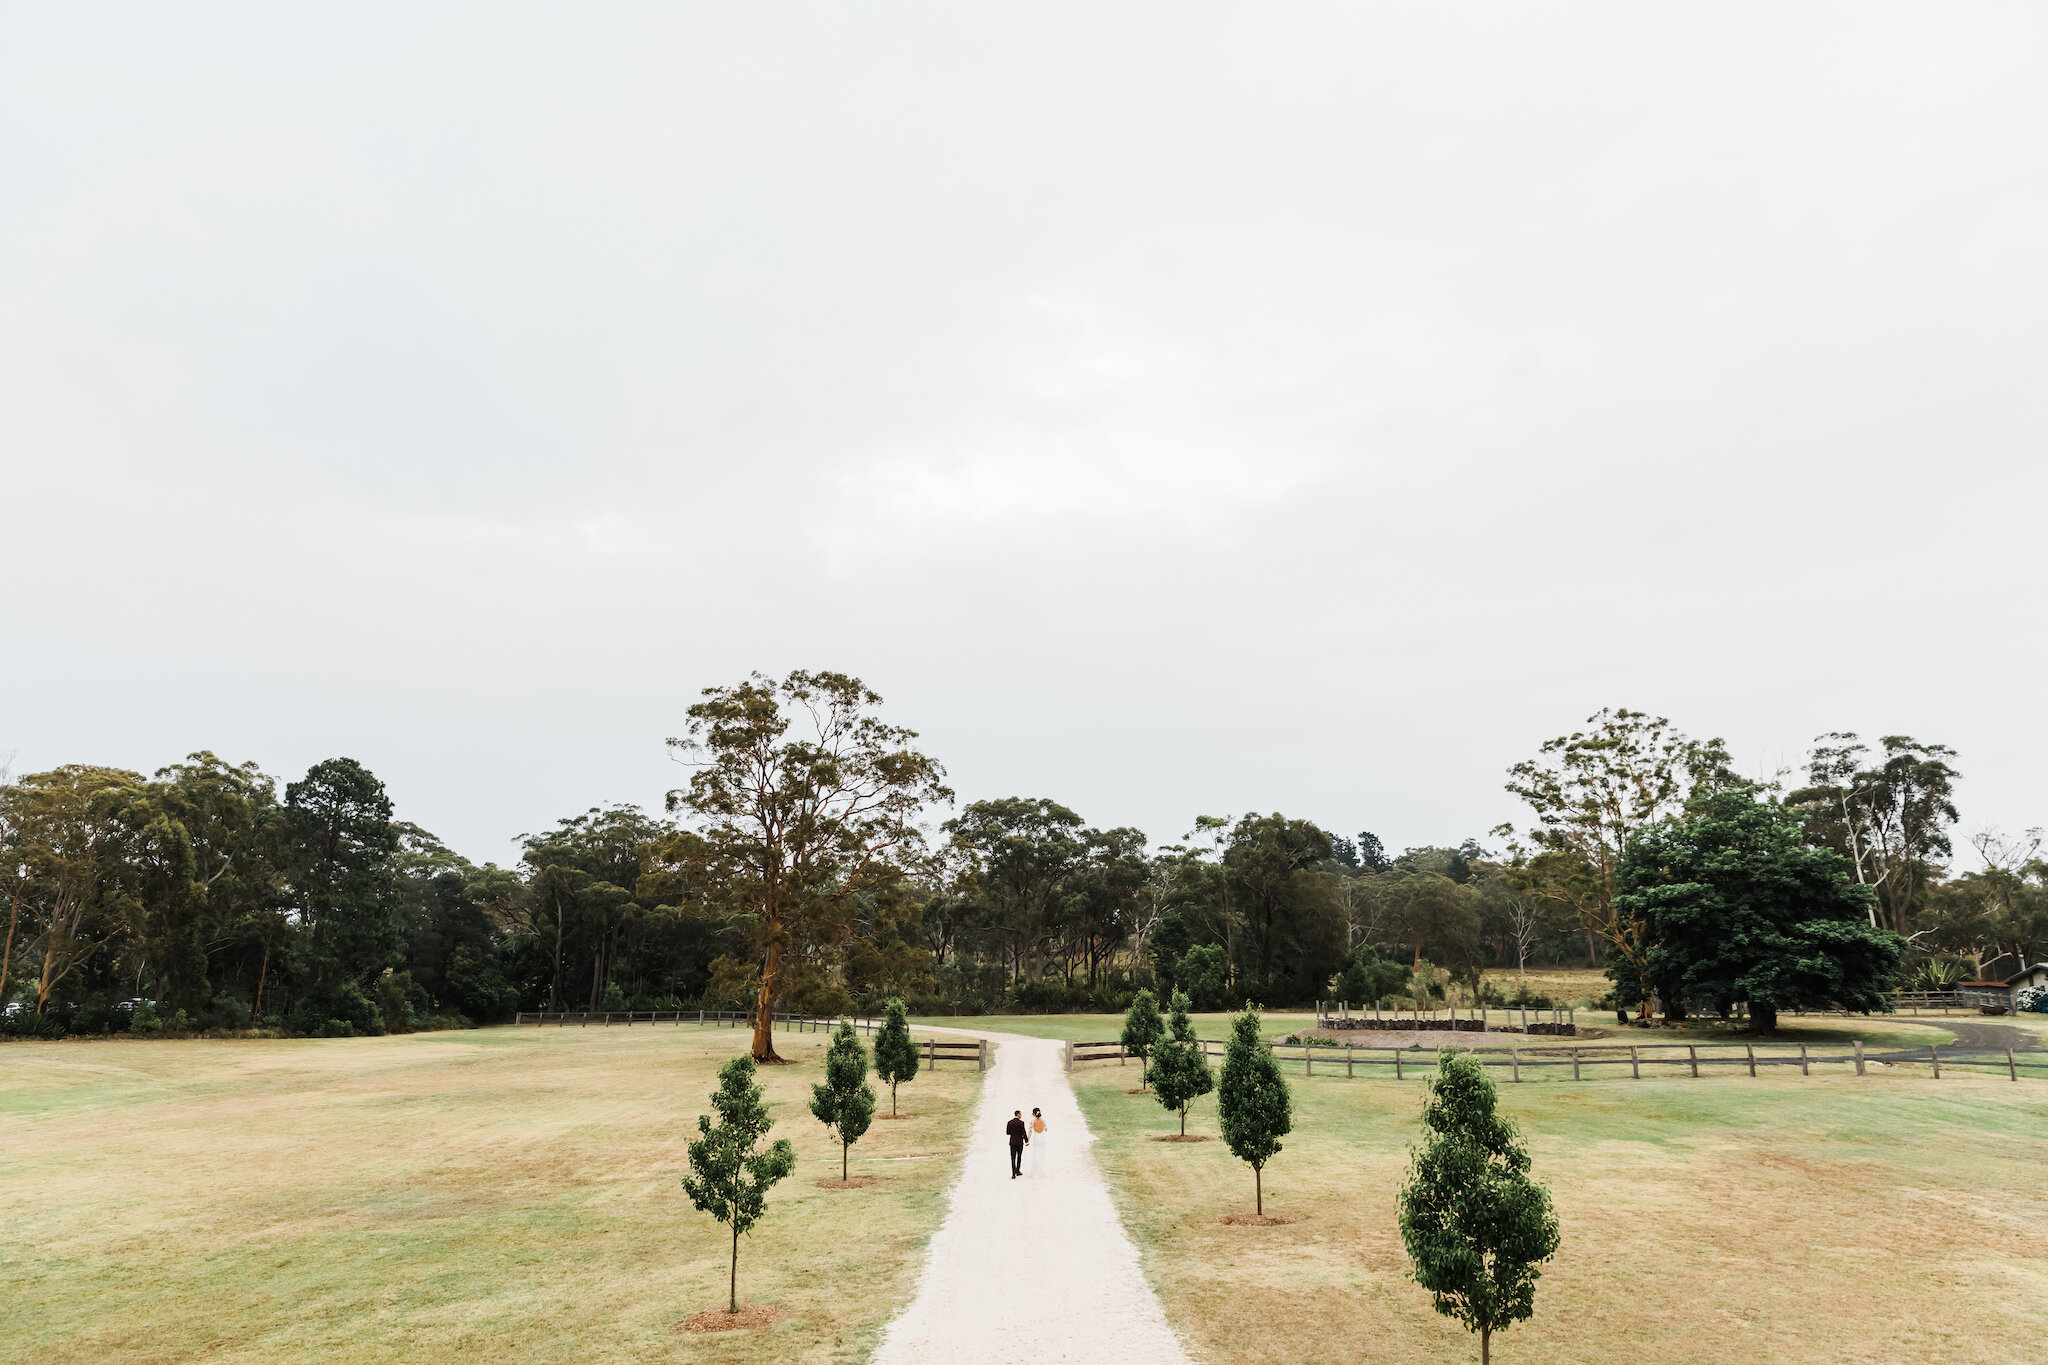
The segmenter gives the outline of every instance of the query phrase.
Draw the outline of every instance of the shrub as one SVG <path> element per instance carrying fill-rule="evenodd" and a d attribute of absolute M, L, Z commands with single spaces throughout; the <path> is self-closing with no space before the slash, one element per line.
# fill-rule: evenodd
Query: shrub
<path fill-rule="evenodd" d="M 2029 987 L 2018 992 L 2015 997 L 2014 1009 L 2019 1012 L 2035 1012 L 2048 1014 L 2048 988 L 2036 987 Z"/>
<path fill-rule="evenodd" d="M 248 1027 L 251 1016 L 250 1006 L 244 1002 L 229 996 L 217 996 L 209 1003 L 206 1020 L 209 1027 L 230 1031 L 239 1031 Z"/>
<path fill-rule="evenodd" d="M 128 1030 L 132 1035 L 144 1036 L 157 1035 L 164 1031 L 164 1022 L 151 1002 L 142 1002 L 135 1007 L 129 1016 Z"/>

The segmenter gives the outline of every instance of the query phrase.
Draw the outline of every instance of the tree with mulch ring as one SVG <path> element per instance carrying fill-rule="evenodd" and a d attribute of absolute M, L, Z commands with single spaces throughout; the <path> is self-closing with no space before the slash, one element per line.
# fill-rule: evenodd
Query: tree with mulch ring
<path fill-rule="evenodd" d="M 787 1310 L 765 1305 L 751 1304 L 737 1312 L 715 1309 L 702 1310 L 675 1324 L 675 1330 L 695 1333 L 716 1332 L 767 1326 L 779 1321 L 788 1316 Z"/>
<path fill-rule="evenodd" d="M 1186 1123 L 1188 1110 L 1193 1101 L 1211 1092 L 1214 1081 L 1203 1046 L 1196 1038 L 1188 1013 L 1190 1003 L 1185 993 L 1174 991 L 1171 1001 L 1172 1010 L 1167 1037 L 1156 1045 L 1152 1067 L 1152 1077 L 1159 1103 L 1180 1116 L 1180 1140 L 1187 1140 Z"/>
<path fill-rule="evenodd" d="M 1165 1031 L 1156 998 L 1151 991 L 1141 989 L 1135 996 L 1126 1016 L 1119 1040 L 1126 1052 L 1138 1058 L 1141 1064 L 1141 1087 L 1130 1093 L 1144 1093 L 1149 1079 L 1149 1060 Z"/>
<path fill-rule="evenodd" d="M 920 1068 L 916 1045 L 909 1036 L 905 1004 L 899 997 L 892 996 L 886 1002 L 884 1023 L 874 1042 L 874 1057 L 877 1076 L 891 1087 L 891 1119 L 897 1119 L 897 1086 L 914 1078 Z"/>
<path fill-rule="evenodd" d="M 826 1058 L 826 1082 L 813 1086 L 810 1110 L 842 1142 L 842 1174 L 839 1188 L 852 1188 L 848 1178 L 849 1147 L 866 1132 L 874 1118 L 876 1095 L 866 1081 L 868 1058 L 850 1022 L 843 1022 L 836 1030 Z"/>
<path fill-rule="evenodd" d="M 1490 1365 L 1491 1333 L 1531 1317 L 1540 1264 L 1556 1254 L 1560 1232 L 1546 1192 L 1529 1179 L 1530 1159 L 1514 1125 L 1495 1113 L 1496 1089 L 1476 1059 L 1444 1048 L 1423 1114 L 1425 1141 L 1414 1153 L 1409 1180 L 1399 1196 L 1399 1225 L 1413 1265 L 1412 1278 L 1430 1293 L 1433 1308 L 1481 1335 L 1481 1365 Z"/>
<path fill-rule="evenodd" d="M 695 1207 L 731 1226 L 732 1234 L 728 1315 L 740 1314 L 736 1291 L 738 1238 L 751 1231 L 765 1211 L 766 1190 L 793 1173 L 797 1159 L 788 1139 L 779 1139 L 764 1150 L 760 1144 L 773 1124 L 763 1101 L 763 1089 L 754 1081 L 755 1062 L 744 1054 L 721 1067 L 719 1088 L 710 1098 L 720 1120 L 715 1127 L 707 1114 L 699 1117 L 700 1138 L 690 1143 L 687 1152 L 691 1171 L 682 1182 Z"/>
<path fill-rule="evenodd" d="M 1253 1005 L 1235 1018 L 1222 1072 L 1218 1103 L 1223 1137 L 1233 1154 L 1253 1167 L 1255 1175 L 1255 1209 L 1263 1217 L 1262 1167 L 1283 1149 L 1279 1139 L 1291 1131 L 1291 1093 L 1266 1042 L 1261 1035 L 1259 1010 Z"/>

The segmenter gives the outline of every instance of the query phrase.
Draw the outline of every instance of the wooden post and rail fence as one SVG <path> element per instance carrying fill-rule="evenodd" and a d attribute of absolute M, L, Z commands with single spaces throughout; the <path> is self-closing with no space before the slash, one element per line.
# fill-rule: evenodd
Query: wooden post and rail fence
<path fill-rule="evenodd" d="M 677 1010 L 673 1011 L 602 1011 L 522 1012 L 515 1015 L 514 1026 L 629 1027 L 640 1023 L 752 1029 L 751 1012 L 723 1010 Z M 915 1040 L 925 1065 L 935 1068 L 940 1061 L 972 1061 L 985 1073 L 991 1061 L 986 1040 L 940 1038 L 930 1035 Z M 771 1027 L 785 1031 L 814 1032 L 830 1031 L 847 1022 L 871 1039 L 883 1022 L 871 1017 L 827 1017 L 776 1013 Z"/>
<path fill-rule="evenodd" d="M 1867 1075 L 1869 1066 L 1928 1068 L 1938 1080 L 1944 1067 L 2019 1080 L 2022 1071 L 2048 1072 L 2048 1051 L 2033 1053 L 1954 1046 L 1867 1051 L 1859 1039 L 1844 1048 L 1785 1045 L 1676 1043 L 1556 1047 L 1458 1048 L 1485 1066 L 1507 1070 L 1511 1082 L 1522 1082 L 1524 1069 L 1570 1068 L 1573 1081 L 1621 1079 L 1620 1068 L 1627 1068 L 1629 1079 L 1669 1077 L 1702 1078 L 1702 1068 L 1731 1075 L 1739 1067 L 1750 1079 L 1775 1069 L 1797 1067 L 1801 1076 L 1811 1076 L 1816 1068 L 1829 1068 L 1844 1074 Z M 1300 1062 L 1305 1076 L 1403 1080 L 1434 1072 L 1436 1049 L 1269 1042 L 1277 1062 Z M 1119 1041 L 1068 1041 L 1064 1048 L 1066 1070 L 1091 1062 L 1130 1063 L 1130 1054 Z M 1217 1040 L 1201 1040 L 1206 1057 L 1224 1056 L 1226 1044 Z"/>

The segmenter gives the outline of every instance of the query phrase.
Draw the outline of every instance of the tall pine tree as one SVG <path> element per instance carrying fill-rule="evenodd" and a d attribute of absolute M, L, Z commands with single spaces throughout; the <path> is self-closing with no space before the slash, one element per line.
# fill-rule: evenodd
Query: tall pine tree
<path fill-rule="evenodd" d="M 1155 997 L 1151 991 L 1140 989 L 1128 1010 L 1119 1040 L 1126 1052 L 1138 1058 L 1141 1064 L 1141 1089 L 1149 1080 L 1149 1060 L 1165 1030 Z"/>

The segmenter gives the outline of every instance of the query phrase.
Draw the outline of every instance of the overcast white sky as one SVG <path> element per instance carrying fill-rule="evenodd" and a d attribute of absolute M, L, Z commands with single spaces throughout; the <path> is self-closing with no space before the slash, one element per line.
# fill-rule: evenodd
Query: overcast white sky
<path fill-rule="evenodd" d="M 514 836 L 603 801 L 651 804 L 682 777 L 662 747 L 702 686 L 805 665 L 858 673 L 948 767 L 962 798 L 1037 794 L 1172 839 L 1199 813 L 1279 810 L 1402 845 L 1453 841 L 1516 815 L 1502 770 L 1604 704 L 1631 705 L 1727 740 L 1752 771 L 1797 763 L 1818 731 L 1906 732 L 1959 748 L 1965 826 L 2047 824 L 2041 529 L 2048 402 L 2048 12 L 2035 5 L 580 5 L 10 5 L 0 9 L 0 745 L 20 772 L 80 760 L 151 770 L 202 746 L 289 777 L 336 753 L 370 764 L 410 817 L 477 859 L 507 860 Z"/>

